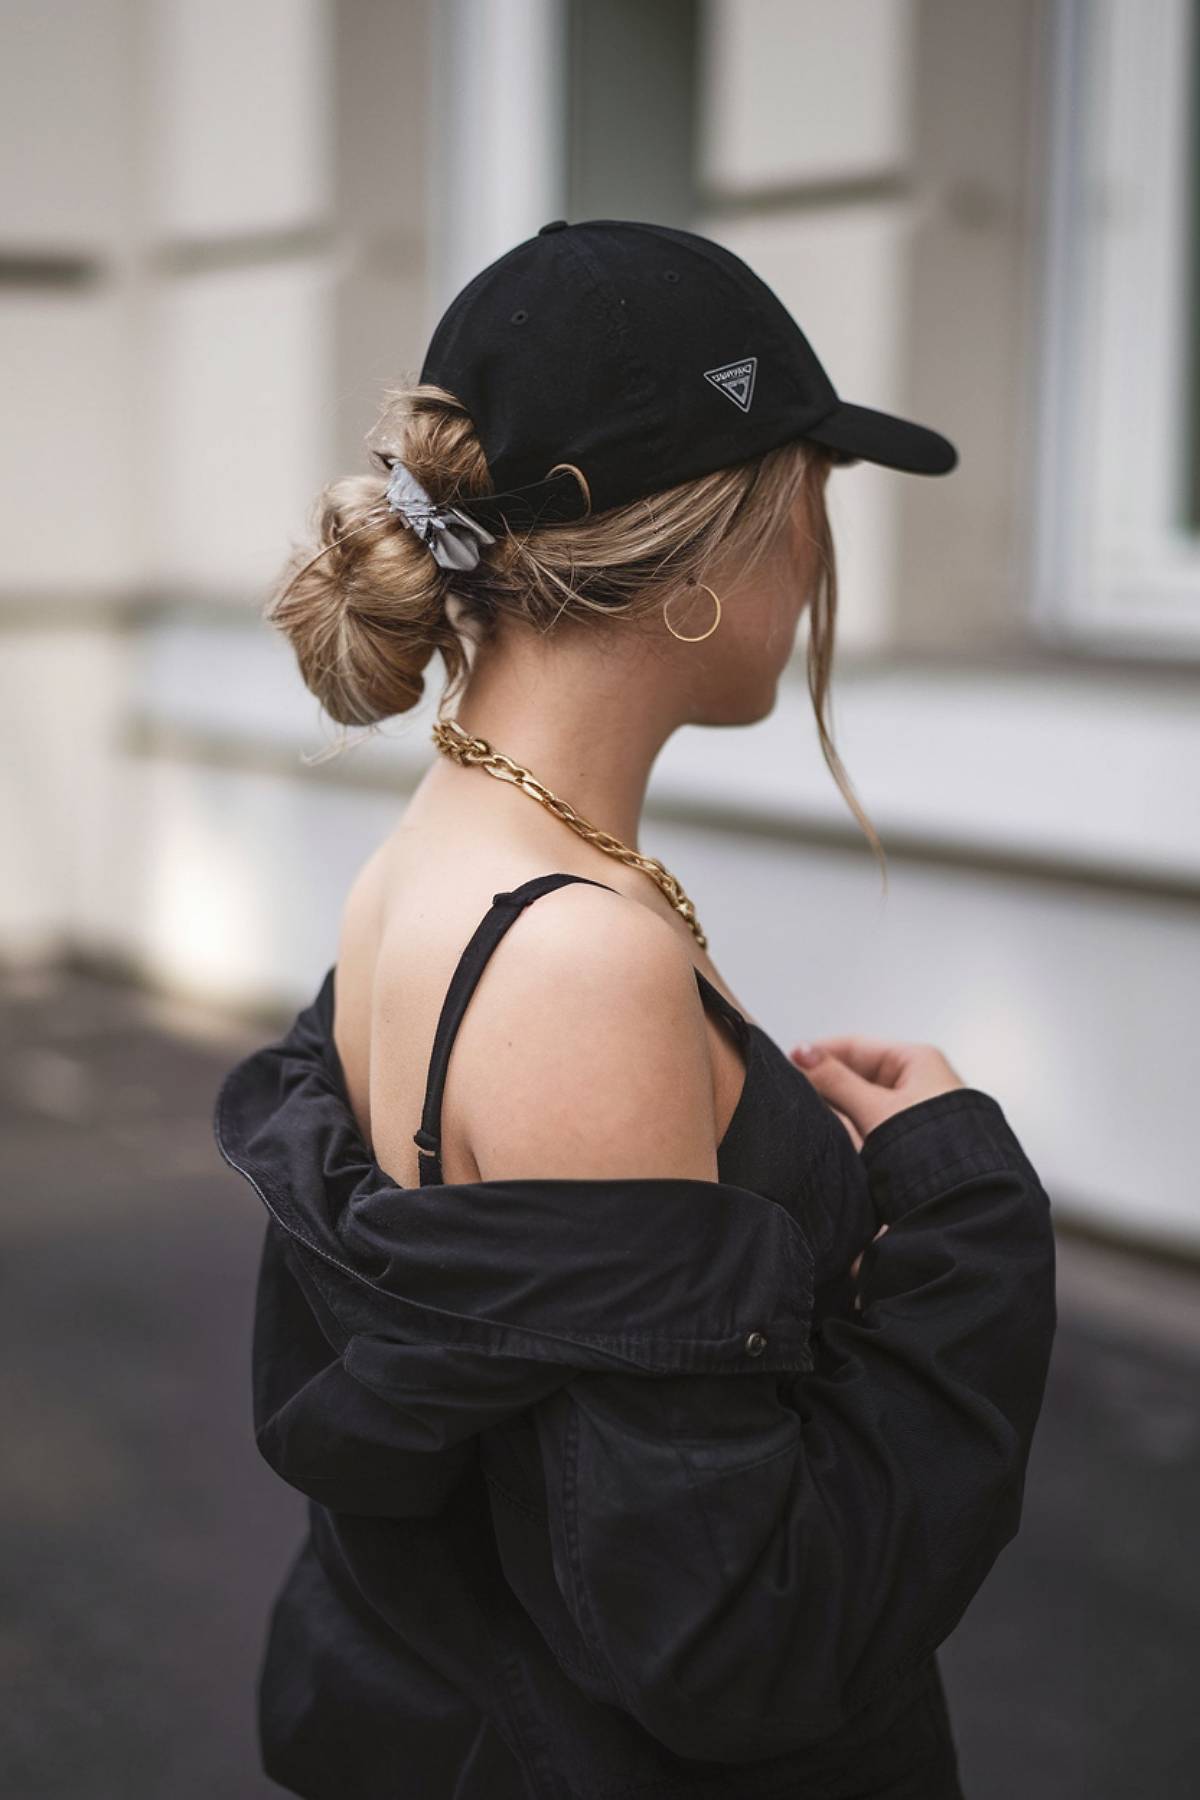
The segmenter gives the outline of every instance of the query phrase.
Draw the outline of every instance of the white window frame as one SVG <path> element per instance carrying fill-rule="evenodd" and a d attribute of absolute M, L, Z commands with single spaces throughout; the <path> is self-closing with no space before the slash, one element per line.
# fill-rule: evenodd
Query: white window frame
<path fill-rule="evenodd" d="M 1190 214 L 1190 79 L 1199 5 L 1192 0 L 1058 0 L 1051 13 L 1048 181 L 1039 465 L 1035 487 L 1035 624 L 1043 635 L 1116 655 L 1200 656 L 1200 534 L 1180 524 L 1186 457 L 1188 334 L 1186 267 L 1194 227 Z"/>

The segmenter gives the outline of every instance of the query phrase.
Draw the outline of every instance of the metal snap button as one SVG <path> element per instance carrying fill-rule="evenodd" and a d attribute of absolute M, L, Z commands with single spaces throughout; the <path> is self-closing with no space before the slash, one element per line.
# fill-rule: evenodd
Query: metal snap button
<path fill-rule="evenodd" d="M 755 1356 L 761 1355 L 767 1344 L 767 1338 L 758 1330 L 750 1332 L 746 1339 L 744 1347 L 748 1355 Z"/>

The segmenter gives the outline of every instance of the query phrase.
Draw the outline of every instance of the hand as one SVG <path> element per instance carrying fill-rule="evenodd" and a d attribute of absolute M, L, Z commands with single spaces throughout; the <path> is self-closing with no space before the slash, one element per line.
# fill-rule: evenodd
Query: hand
<path fill-rule="evenodd" d="M 850 1272 L 852 1279 L 857 1280 L 862 1259 L 864 1252 L 860 1252 L 851 1265 Z M 885 1221 L 874 1235 L 873 1241 L 886 1233 L 889 1227 Z M 854 1305 L 855 1310 L 861 1310 L 861 1296 L 855 1294 Z"/>
<path fill-rule="evenodd" d="M 846 1035 L 795 1046 L 789 1055 L 847 1127 L 857 1150 L 869 1132 L 889 1117 L 925 1099 L 966 1086 L 941 1052 L 933 1045 L 889 1042 L 860 1035 Z"/>
<path fill-rule="evenodd" d="M 861 1251 L 851 1264 L 850 1271 L 852 1278 L 857 1279 L 864 1252 Z M 874 1235 L 872 1241 L 884 1234 L 890 1228 L 885 1221 Z"/>

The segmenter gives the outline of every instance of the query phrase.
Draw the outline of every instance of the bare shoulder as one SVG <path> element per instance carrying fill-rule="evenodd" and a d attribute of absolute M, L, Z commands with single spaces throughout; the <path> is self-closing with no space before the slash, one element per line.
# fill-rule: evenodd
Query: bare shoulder
<path fill-rule="evenodd" d="M 671 926 L 640 903 L 602 888 L 573 883 L 543 895 L 521 911 L 490 957 L 460 1027 L 447 1081 L 457 1081 L 456 1105 L 482 1179 L 680 1177 L 715 1180 L 717 1169 L 713 1087 L 704 1011 L 689 950 Z"/>

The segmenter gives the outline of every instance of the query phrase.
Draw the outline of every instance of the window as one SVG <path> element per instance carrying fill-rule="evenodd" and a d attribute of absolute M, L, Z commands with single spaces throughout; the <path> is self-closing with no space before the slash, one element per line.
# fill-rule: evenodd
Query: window
<path fill-rule="evenodd" d="M 1053 10 L 1045 355 L 1042 373 L 1043 458 L 1037 475 L 1038 617 L 1044 630 L 1115 654 L 1200 655 L 1200 0 L 1060 0 Z"/>
<path fill-rule="evenodd" d="M 573 221 L 597 216 L 648 219 L 688 227 L 695 209 L 695 149 L 698 41 L 697 0 L 571 0 L 568 9 L 568 214 Z"/>
<path fill-rule="evenodd" d="M 1188 252 L 1186 316 L 1189 330 L 1188 413 L 1186 464 L 1181 522 L 1184 529 L 1194 534 L 1200 533 L 1200 15 L 1200 2 L 1193 0 L 1189 68 L 1188 218 Z"/>

